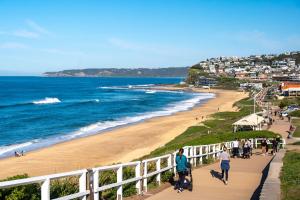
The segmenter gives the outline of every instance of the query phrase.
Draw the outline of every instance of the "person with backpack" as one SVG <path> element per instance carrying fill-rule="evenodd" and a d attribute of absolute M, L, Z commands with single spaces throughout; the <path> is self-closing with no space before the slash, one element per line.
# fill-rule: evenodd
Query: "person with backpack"
<path fill-rule="evenodd" d="M 184 154 L 183 156 L 184 150 L 183 148 L 180 148 L 179 152 L 176 157 L 176 169 L 179 176 L 179 182 L 178 193 L 182 192 L 183 190 L 184 185 L 185 177 L 187 174 L 188 163 L 187 158 Z"/>

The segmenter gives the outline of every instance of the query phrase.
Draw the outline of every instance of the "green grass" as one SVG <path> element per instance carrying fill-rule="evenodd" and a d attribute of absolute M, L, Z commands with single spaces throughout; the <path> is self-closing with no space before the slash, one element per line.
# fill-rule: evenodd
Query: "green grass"
<path fill-rule="evenodd" d="M 300 141 L 296 142 L 294 142 L 293 145 L 300 145 Z"/>
<path fill-rule="evenodd" d="M 290 113 L 289 112 L 289 116 L 294 117 L 300 117 L 300 110 L 295 110 L 297 111 L 294 111 Z"/>
<path fill-rule="evenodd" d="M 295 151 L 289 151 L 291 152 L 287 152 L 283 160 L 283 166 L 280 179 L 281 179 L 281 183 L 282 199 L 285 200 L 299 200 L 300 194 L 300 153 Z"/>
<path fill-rule="evenodd" d="M 296 125 L 296 129 L 293 134 L 293 137 L 300 137 L 300 119 L 292 119 L 292 123 L 295 127 Z"/>
<path fill-rule="evenodd" d="M 281 108 L 288 107 L 286 106 L 293 105 L 300 105 L 300 97 L 284 97 L 286 98 L 281 99 L 283 100 L 277 101 L 277 105 Z"/>
<path fill-rule="evenodd" d="M 162 147 L 155 150 L 148 155 L 142 157 L 142 159 L 152 157 L 159 156 L 164 154 L 171 153 L 180 148 L 184 146 L 195 145 L 202 145 L 207 144 L 218 143 L 226 141 L 234 140 L 235 137 L 240 138 L 246 138 L 269 137 L 274 137 L 277 135 L 272 132 L 268 131 L 249 131 L 234 133 L 232 133 L 232 124 L 239 119 L 244 116 L 250 114 L 253 109 L 253 102 L 250 98 L 246 98 L 239 101 L 233 104 L 239 108 L 239 112 L 219 112 L 211 115 L 212 119 L 207 120 L 203 122 L 203 125 L 189 127 L 186 131 L 172 140 Z"/>

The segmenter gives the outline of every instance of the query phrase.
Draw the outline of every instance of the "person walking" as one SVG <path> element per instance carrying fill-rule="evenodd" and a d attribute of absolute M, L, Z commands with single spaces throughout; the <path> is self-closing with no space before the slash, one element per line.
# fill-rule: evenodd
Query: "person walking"
<path fill-rule="evenodd" d="M 276 152 L 278 152 L 280 148 L 280 145 L 281 139 L 277 134 L 276 138 L 277 146 Z"/>
<path fill-rule="evenodd" d="M 272 141 L 272 153 L 271 151 L 272 155 L 276 155 L 277 149 L 277 145 L 278 145 L 276 140 L 275 137 Z"/>
<path fill-rule="evenodd" d="M 233 142 L 233 158 L 234 158 L 239 155 L 239 142 L 237 138 L 235 138 L 235 140 Z"/>
<path fill-rule="evenodd" d="M 178 193 L 182 192 L 183 190 L 184 185 L 185 177 L 187 173 L 188 164 L 187 159 L 187 158 L 184 154 L 183 156 L 184 150 L 182 147 L 179 151 L 179 152 L 176 157 L 176 169 L 178 173 L 179 177 Z"/>
<path fill-rule="evenodd" d="M 262 155 L 265 156 L 267 151 L 267 143 L 266 139 L 263 139 L 261 143 L 262 151 Z"/>
<path fill-rule="evenodd" d="M 230 156 L 227 151 L 227 147 L 225 146 L 224 146 L 222 151 L 219 156 L 220 162 L 220 166 L 222 173 L 222 179 L 225 185 L 229 184 L 228 183 L 228 174 L 230 167 Z"/>

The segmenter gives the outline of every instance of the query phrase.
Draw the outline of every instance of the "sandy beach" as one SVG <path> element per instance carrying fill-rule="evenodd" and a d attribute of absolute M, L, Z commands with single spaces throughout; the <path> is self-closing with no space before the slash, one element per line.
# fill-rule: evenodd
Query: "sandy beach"
<path fill-rule="evenodd" d="M 190 126 L 200 123 L 202 116 L 207 116 L 218 111 L 233 111 L 233 103 L 247 96 L 247 94 L 242 92 L 225 90 L 211 90 L 209 91 L 216 94 L 216 98 L 212 99 L 201 105 L 195 107 L 189 111 L 179 112 L 170 116 L 158 117 L 139 123 L 119 128 L 99 134 L 58 144 L 50 147 L 30 152 L 23 157 L 11 157 L 0 160 L 1 171 L 0 169 L 0 179 L 19 174 L 27 173 L 31 176 L 45 175 L 53 173 L 57 173 L 115 163 L 120 162 L 126 162 L 150 153 L 150 152 L 166 143 L 183 132 Z M 198 92 L 208 92 L 208 90 L 197 89 Z M 83 116 L 73 116 L 76 117 L 85 117 Z"/>

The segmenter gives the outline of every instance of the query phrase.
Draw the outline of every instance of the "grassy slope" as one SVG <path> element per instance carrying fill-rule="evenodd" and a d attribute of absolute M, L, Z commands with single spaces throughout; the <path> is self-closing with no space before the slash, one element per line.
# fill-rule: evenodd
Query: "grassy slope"
<path fill-rule="evenodd" d="M 293 134 L 294 137 L 300 137 L 300 119 L 293 119 L 292 122 L 293 125 L 296 126 L 296 129 Z"/>
<path fill-rule="evenodd" d="M 281 176 L 280 178 L 281 180 L 282 200 L 299 200 L 300 198 L 300 152 L 290 151 L 292 152 L 287 152 L 283 160 L 283 166 Z"/>
<path fill-rule="evenodd" d="M 193 126 L 188 128 L 185 132 L 175 138 L 164 146 L 157 149 L 152 152 L 148 155 L 142 158 L 153 157 L 173 152 L 181 147 L 191 145 L 196 145 L 216 143 L 232 140 L 236 137 L 241 138 L 269 137 L 274 137 L 275 134 L 269 131 L 251 131 L 235 133 L 232 133 L 232 123 L 233 123 L 242 117 L 247 115 L 251 113 L 253 109 L 253 101 L 248 98 L 239 101 L 234 104 L 239 108 L 239 112 L 219 112 L 211 115 L 212 119 L 207 120 L 197 126 Z M 210 131 L 210 134 L 207 132 Z"/>

